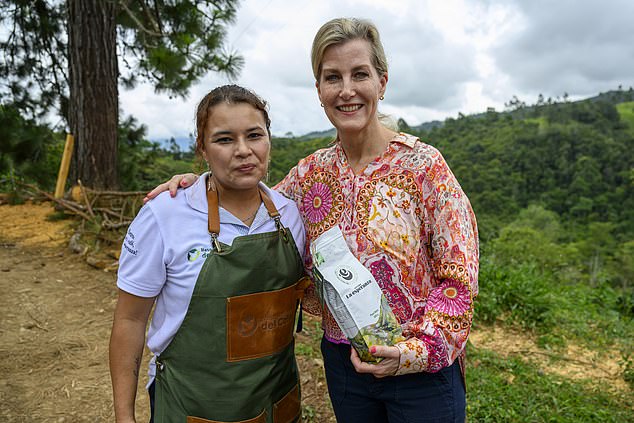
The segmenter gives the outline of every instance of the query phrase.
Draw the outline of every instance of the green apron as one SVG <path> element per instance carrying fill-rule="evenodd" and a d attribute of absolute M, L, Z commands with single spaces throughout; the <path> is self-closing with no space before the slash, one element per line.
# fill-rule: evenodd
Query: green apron
<path fill-rule="evenodd" d="M 217 241 L 219 232 L 218 199 L 216 191 L 208 191 L 209 230 L 214 248 L 206 260 L 198 277 L 184 321 L 172 341 L 156 360 L 155 399 L 155 423 L 247 422 L 252 423 L 264 423 L 293 422 L 299 420 L 301 412 L 298 371 L 294 355 L 294 332 L 296 311 L 306 283 L 302 261 L 290 232 L 281 225 L 279 214 L 270 199 L 261 191 L 261 197 L 271 217 L 275 219 L 277 230 L 272 232 L 236 237 L 231 247 Z"/>

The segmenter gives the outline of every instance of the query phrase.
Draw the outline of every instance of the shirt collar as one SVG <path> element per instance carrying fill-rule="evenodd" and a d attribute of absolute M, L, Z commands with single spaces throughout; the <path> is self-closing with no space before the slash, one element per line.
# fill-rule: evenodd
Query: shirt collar
<path fill-rule="evenodd" d="M 404 145 L 410 148 L 414 148 L 415 144 L 421 140 L 417 137 L 406 133 L 401 132 L 396 135 L 390 140 L 390 144 L 395 143 Z M 337 153 L 341 162 L 345 163 L 347 160 L 345 153 L 342 147 L 339 139 L 337 138 L 334 142 Z"/>
<path fill-rule="evenodd" d="M 413 148 L 415 144 L 419 141 L 419 138 L 415 136 L 401 132 L 401 133 L 398 134 L 389 142 L 394 143 L 398 143 L 403 144 L 411 148 Z"/>
<path fill-rule="evenodd" d="M 208 172 L 204 172 L 191 187 L 185 190 L 186 199 L 189 206 L 196 210 L 208 214 L 208 205 L 206 193 L 206 183 Z M 288 205 L 290 200 L 287 199 L 277 192 L 272 190 L 260 181 L 259 186 L 269 197 L 281 215 L 283 209 Z M 220 219 L 220 223 L 240 223 L 240 221 L 229 213 L 221 209 L 219 215 Z M 259 207 L 262 208 L 263 204 Z M 258 216 L 260 213 L 258 210 Z"/>

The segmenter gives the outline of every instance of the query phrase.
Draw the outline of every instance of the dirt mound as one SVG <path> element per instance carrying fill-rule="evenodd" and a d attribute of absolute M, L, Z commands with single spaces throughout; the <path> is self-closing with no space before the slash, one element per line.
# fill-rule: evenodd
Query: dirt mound
<path fill-rule="evenodd" d="M 538 347 L 536 340 L 522 332 L 506 328 L 494 327 L 487 327 L 486 330 L 474 330 L 471 334 L 469 339 L 474 347 L 492 350 L 503 356 L 517 356 L 532 363 L 545 373 L 555 374 L 573 380 L 591 380 L 602 382 L 600 386 L 609 386 L 614 389 L 625 391 L 630 391 L 629 386 L 623 378 L 623 372 L 618 360 L 620 354 L 618 350 L 606 348 L 601 351 L 592 351 L 569 342 L 562 351 L 548 351 Z"/>
<path fill-rule="evenodd" d="M 54 248 L 66 245 L 72 232 L 68 220 L 55 220 L 56 212 L 51 203 L 28 203 L 21 205 L 0 205 L 0 237 L 4 243 L 14 243 L 24 247 L 39 247 Z"/>

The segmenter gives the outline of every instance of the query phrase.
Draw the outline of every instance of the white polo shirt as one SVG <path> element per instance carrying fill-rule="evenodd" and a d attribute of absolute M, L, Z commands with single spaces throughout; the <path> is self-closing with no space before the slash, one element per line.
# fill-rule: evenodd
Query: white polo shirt
<path fill-rule="evenodd" d="M 170 198 L 169 192 L 164 192 L 144 206 L 130 225 L 123 243 L 119 265 L 117 286 L 124 291 L 140 297 L 157 297 L 154 312 L 147 336 L 147 344 L 154 356 L 160 354 L 172 340 L 184 319 L 197 278 L 211 247 L 207 216 L 208 212 L 204 174 L 189 189 L 179 189 L 175 198 Z M 275 231 L 276 226 L 262 203 L 251 226 L 247 227 L 240 220 L 220 207 L 220 242 L 230 245 L 237 236 Z M 305 231 L 295 202 L 261 184 L 280 213 L 282 224 L 291 231 L 300 254 L 304 253 Z M 150 383 L 154 380 L 155 368 L 153 356 L 149 368 Z"/>

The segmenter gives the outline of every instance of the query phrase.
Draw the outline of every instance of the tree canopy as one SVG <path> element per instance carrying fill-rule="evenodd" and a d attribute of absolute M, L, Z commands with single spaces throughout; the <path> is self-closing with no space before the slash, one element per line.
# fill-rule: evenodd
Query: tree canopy
<path fill-rule="evenodd" d="M 74 157 L 74 177 L 85 177 L 84 184 L 101 186 L 116 186 L 116 174 L 110 173 L 116 168 L 118 101 L 118 82 L 130 88 L 141 81 L 153 84 L 156 90 L 169 95 L 186 96 L 191 85 L 208 72 L 222 72 L 234 78 L 240 70 L 244 60 L 235 53 L 227 51 L 224 45 L 226 27 L 235 19 L 237 2 L 233 0 L 214 0 L 165 2 L 157 0 L 91 0 L 79 1 L 11 0 L 0 3 L 0 24 L 4 29 L 0 34 L 0 49 L 3 53 L 0 63 L 0 101 L 10 104 L 28 117 L 40 119 L 50 115 L 59 115 L 62 127 L 68 125 L 76 137 L 78 150 Z M 102 108 L 106 118 L 97 116 Z M 123 66 L 119 69 L 118 56 Z"/>

